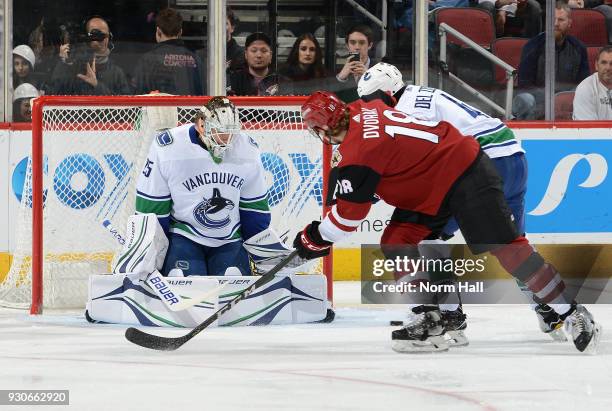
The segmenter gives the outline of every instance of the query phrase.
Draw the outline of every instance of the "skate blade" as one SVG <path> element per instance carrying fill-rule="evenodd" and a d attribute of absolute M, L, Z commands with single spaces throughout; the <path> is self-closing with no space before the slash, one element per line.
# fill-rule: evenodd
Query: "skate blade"
<path fill-rule="evenodd" d="M 449 338 L 448 338 L 447 342 L 450 348 L 451 347 L 463 347 L 469 345 L 469 341 L 462 330 L 456 330 L 452 331 L 447 331 L 446 333 Z"/>
<path fill-rule="evenodd" d="M 563 327 L 560 327 L 550 332 L 546 333 L 553 341 L 558 342 L 564 342 L 568 341 L 568 339 L 563 329 Z"/>
<path fill-rule="evenodd" d="M 438 352 L 449 351 L 449 346 L 444 336 L 436 336 L 434 337 L 430 337 L 424 341 L 410 340 L 393 340 L 392 349 L 399 353 L 415 353 Z"/>

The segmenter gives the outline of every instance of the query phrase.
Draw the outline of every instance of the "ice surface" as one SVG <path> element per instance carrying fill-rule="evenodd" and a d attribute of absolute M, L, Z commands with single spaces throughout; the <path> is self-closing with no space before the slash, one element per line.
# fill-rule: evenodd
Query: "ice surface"
<path fill-rule="evenodd" d="M 589 308 L 604 328 L 598 356 L 578 354 L 571 343 L 555 343 L 539 331 L 535 316 L 526 305 L 467 306 L 469 346 L 435 354 L 398 354 L 391 350 L 389 319 L 404 319 L 405 313 L 401 306 L 359 306 L 359 285 L 355 283 L 335 283 L 336 319 L 332 324 L 220 328 L 206 330 L 174 353 L 152 351 L 130 344 L 123 336 L 125 326 L 88 324 L 80 313 L 54 313 L 35 318 L 13 310 L 0 310 L 0 388 L 5 389 L 70 389 L 70 406 L 53 406 L 53 410 L 244 410 L 594 410 L 612 410 L 612 339 L 607 332 L 612 329 L 612 306 L 594 305 Z M 149 328 L 151 332 L 167 335 L 182 335 L 187 331 Z M 22 406 L 8 408 L 17 410 L 42 408 Z"/>

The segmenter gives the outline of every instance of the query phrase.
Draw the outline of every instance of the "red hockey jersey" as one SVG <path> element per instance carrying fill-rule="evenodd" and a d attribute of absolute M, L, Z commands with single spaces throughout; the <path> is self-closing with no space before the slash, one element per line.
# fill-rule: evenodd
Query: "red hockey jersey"
<path fill-rule="evenodd" d="M 447 122 L 433 122 L 417 120 L 402 112 L 397 111 L 378 100 L 367 102 L 359 100 L 349 105 L 351 119 L 348 131 L 333 158 L 338 168 L 336 191 L 337 202 L 319 228 L 324 239 L 335 242 L 345 237 L 357 228 L 370 209 L 374 193 L 390 205 L 431 215 L 437 214 L 443 200 L 453 184 L 473 162 L 477 156 L 480 148 L 475 139 L 467 138 Z"/>

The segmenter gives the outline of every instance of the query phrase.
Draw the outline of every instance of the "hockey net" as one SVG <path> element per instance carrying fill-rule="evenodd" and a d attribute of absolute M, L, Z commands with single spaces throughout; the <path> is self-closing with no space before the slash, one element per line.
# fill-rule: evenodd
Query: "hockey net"
<path fill-rule="evenodd" d="M 114 255 L 121 249 L 117 236 L 125 230 L 127 218 L 134 213 L 136 181 L 144 165 L 150 144 L 158 129 L 191 122 L 196 110 L 206 102 L 206 98 L 169 96 L 99 97 L 60 97 L 50 96 L 37 99 L 33 106 L 33 127 L 32 154 L 29 158 L 17 224 L 16 241 L 11 269 L 0 286 L 0 306 L 29 309 L 32 314 L 42 313 L 42 308 L 83 308 L 87 298 L 87 278 L 92 274 L 109 273 Z M 268 198 L 272 212 L 272 225 L 290 244 L 297 231 L 313 220 L 321 217 L 324 199 L 324 180 L 330 161 L 329 149 L 309 136 L 301 120 L 300 107 L 305 98 L 281 97 L 248 97 L 232 99 L 239 109 L 243 128 L 259 145 L 269 187 Z M 331 300 L 331 257 L 313 269 L 328 275 L 328 294 Z"/>

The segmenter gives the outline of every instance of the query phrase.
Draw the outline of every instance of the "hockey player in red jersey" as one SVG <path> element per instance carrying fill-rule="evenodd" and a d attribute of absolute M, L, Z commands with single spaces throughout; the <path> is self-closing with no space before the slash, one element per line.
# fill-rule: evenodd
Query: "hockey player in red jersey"
<path fill-rule="evenodd" d="M 412 248 L 418 257 L 417 244 L 426 238 L 436 238 L 450 217 L 455 217 L 469 247 L 475 254 L 490 251 L 511 275 L 525 283 L 542 302 L 552 305 L 565 322 L 566 329 L 579 351 L 595 350 L 601 329 L 586 308 L 568 300 L 564 293 L 565 285 L 558 272 L 535 251 L 524 236 L 519 234 L 512 220 L 511 212 L 504 199 L 501 180 L 490 159 L 482 153 L 476 140 L 464 136 L 448 122 L 419 121 L 376 100 L 369 102 L 359 100 L 347 106 L 334 93 L 318 91 L 302 105 L 302 116 L 310 131 L 328 144 L 338 144 L 337 202 L 321 222 L 314 221 L 295 237 L 294 244 L 301 258 L 317 258 L 328 254 L 332 244 L 349 236 L 367 215 L 375 194 L 395 209 L 381 239 L 381 247 L 388 259 L 400 246 L 403 254 Z M 447 350 L 445 322 L 436 306 L 420 314 L 416 321 L 392 333 L 395 350 L 402 352 Z"/>

